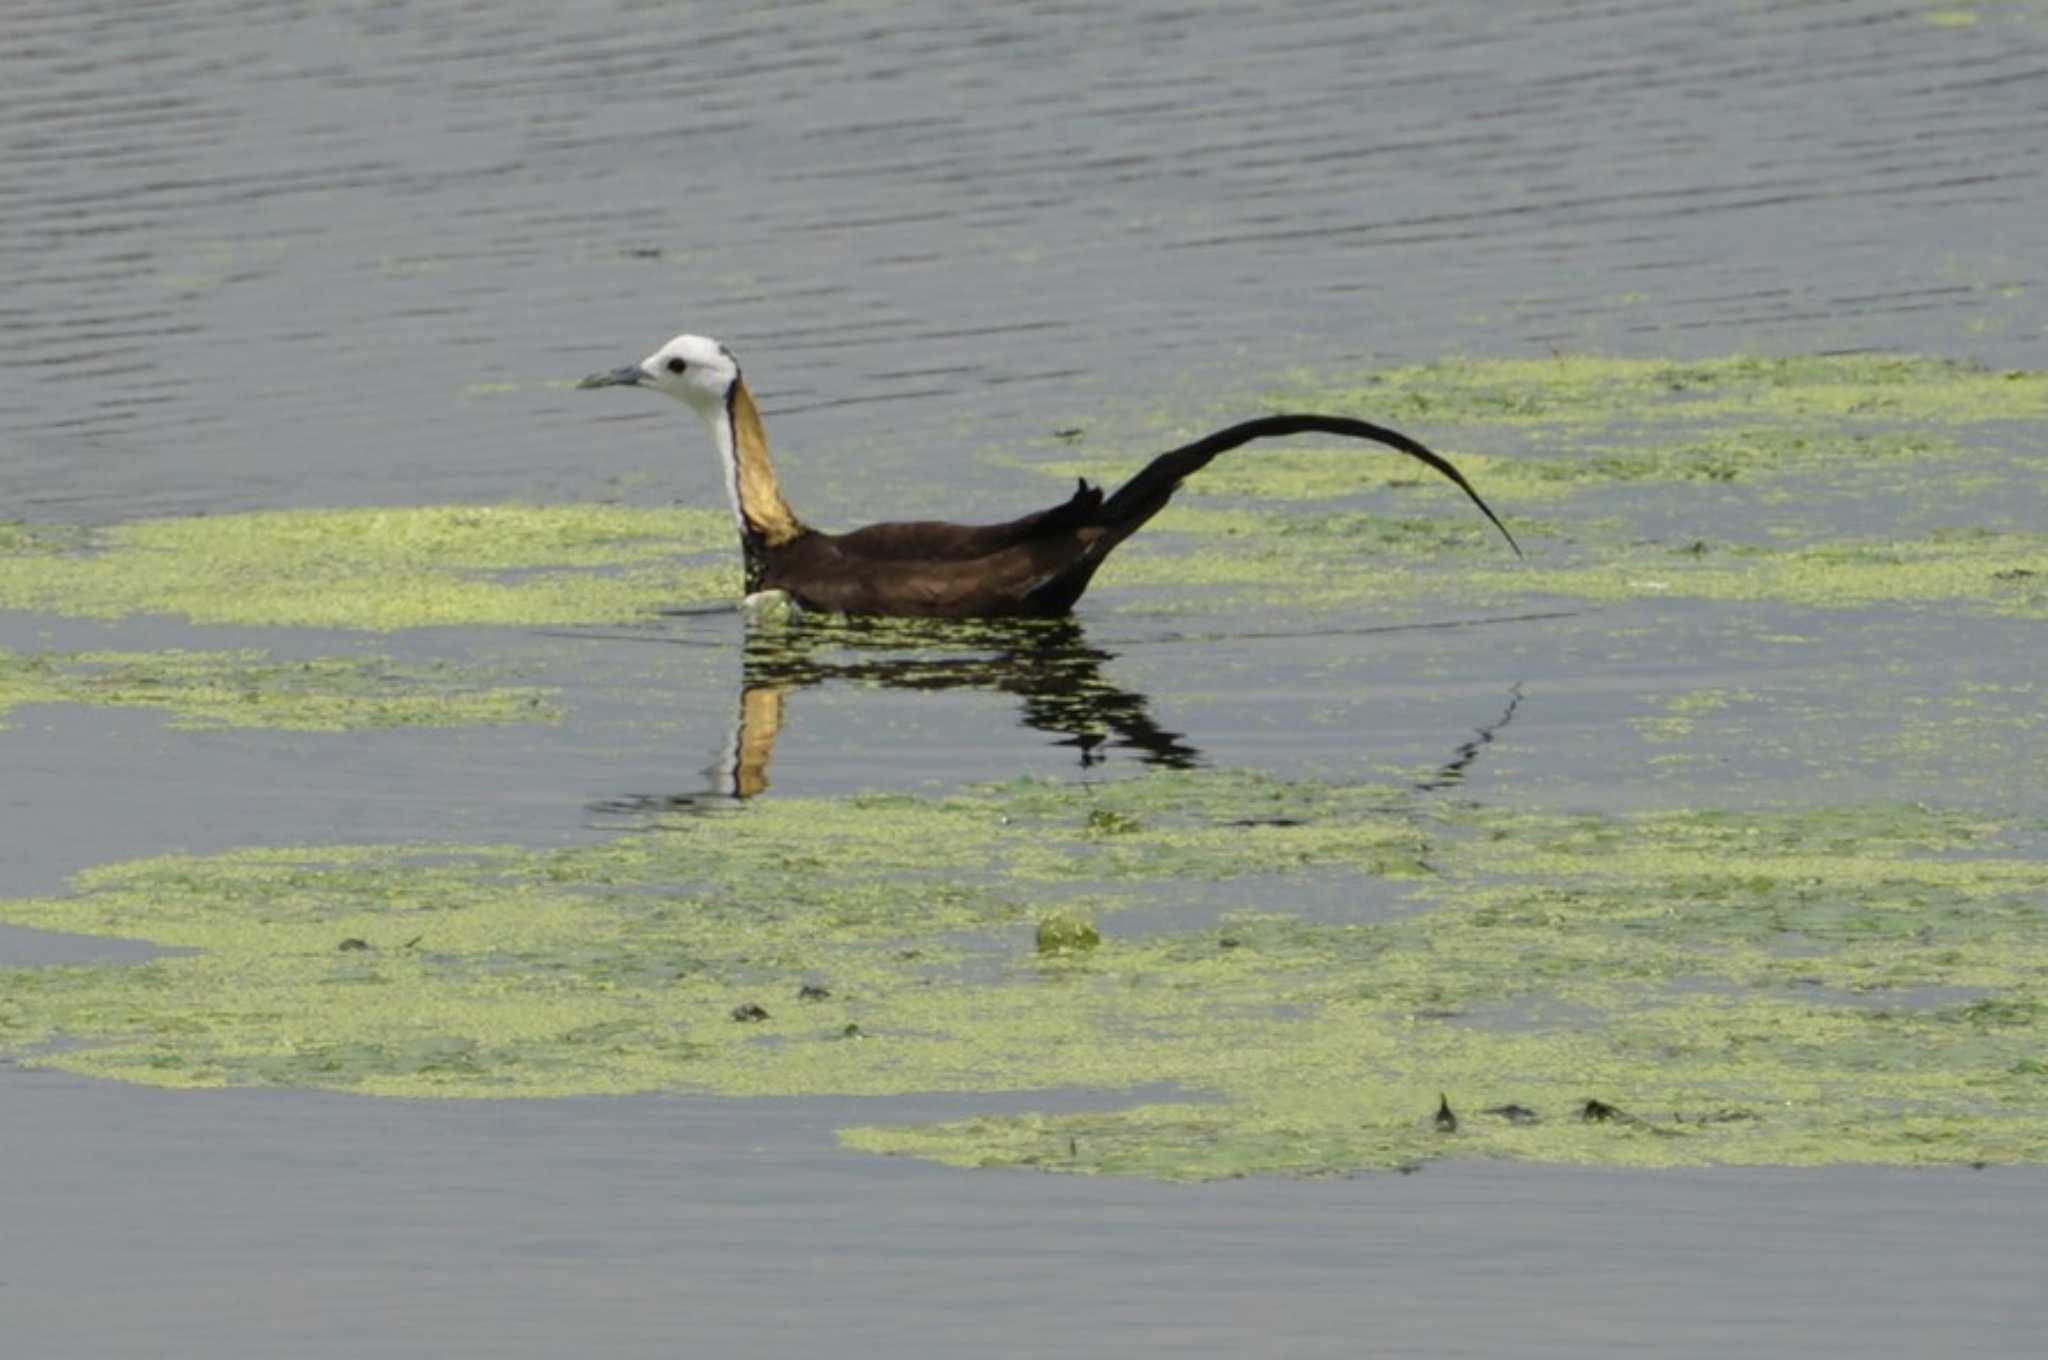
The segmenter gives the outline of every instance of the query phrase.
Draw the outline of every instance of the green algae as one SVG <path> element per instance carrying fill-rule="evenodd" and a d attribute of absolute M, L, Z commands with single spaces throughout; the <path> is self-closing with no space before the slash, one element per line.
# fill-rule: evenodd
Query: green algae
<path fill-rule="evenodd" d="M 84 541 L 85 531 L 74 526 L 50 524 L 38 524 L 19 521 L 0 521 L 0 554 L 34 551 L 54 551 L 78 546 Z"/>
<path fill-rule="evenodd" d="M 1483 604 L 1530 592 L 1604 601 L 1675 591 L 1705 597 L 1858 608 L 1875 603 L 1956 603 L 1985 612 L 2038 616 L 2044 593 L 2030 584 L 2038 546 L 2018 508 L 2045 485 L 2036 439 L 2048 409 L 2048 375 L 1909 356 L 1839 355 L 1666 361 L 1564 355 L 1543 359 L 1461 359 L 1362 374 L 1356 381 L 1305 376 L 1270 398 L 1271 406 L 1358 415 L 1412 429 L 1448 453 L 1536 552 L 1529 566 L 1488 557 L 1488 535 L 1440 481 L 1400 459 L 1360 456 L 1357 446 L 1276 446 L 1222 459 L 1188 482 L 1182 501 L 1108 564 L 1099 580 L 1109 588 L 1141 588 L 1165 610 L 1213 608 L 1220 597 L 1239 607 L 1408 609 L 1449 597 Z M 1929 533 L 1938 512 L 1971 496 L 2002 517 L 2002 536 L 1972 544 Z M 1884 539 L 1840 537 L 1803 506 L 1848 506 L 1866 524 L 1917 517 L 1920 531 Z M 1033 466 L 1058 476 L 1093 475 L 1113 484 L 1145 459 L 1064 458 Z M 1391 492 L 1431 497 L 1430 514 L 1370 514 L 1346 499 Z M 1674 582 L 1663 568 L 1671 551 L 1707 558 Z"/>
<path fill-rule="evenodd" d="M 1046 917 L 1037 924 L 1034 937 L 1035 946 L 1040 954 L 1058 954 L 1083 952 L 1095 949 L 1101 944 L 1100 932 L 1091 920 L 1077 913 L 1062 910 Z"/>
<path fill-rule="evenodd" d="M 447 663 L 420 665 L 373 656 L 282 661 L 261 650 L 54 653 L 26 655 L 0 649 L 0 727 L 15 706 L 40 703 L 160 709 L 172 714 L 172 725 L 191 728 L 246 727 L 315 731 L 422 726 L 457 726 L 560 721 L 561 713 L 551 688 L 487 685 L 470 669 Z"/>
<path fill-rule="evenodd" d="M 1857 610 L 1882 605 L 1951 607 L 1989 616 L 2048 618 L 2048 537 L 2028 532 L 1970 528 L 1905 539 L 1845 538 L 1784 547 L 1690 538 L 1680 542 L 1630 540 L 1581 524 L 1572 546 L 1527 563 L 1498 564 L 1483 527 L 1335 512 L 1272 519 L 1260 530 L 1260 514 L 1238 511 L 1196 521 L 1162 517 L 1165 530 L 1187 528 L 1196 547 L 1154 547 L 1113 557 L 1097 579 L 1107 588 L 1146 590 L 1148 610 L 1168 613 L 1215 607 L 1214 592 L 1229 591 L 1231 603 L 1244 607 L 1320 610 L 1368 607 L 1391 613 L 1443 607 L 1445 600 L 1486 607 L 1528 596 L 1607 602 L 1667 598 Z M 1531 539 L 1530 522 L 1517 518 L 1517 532 Z"/>
<path fill-rule="evenodd" d="M 1886 421 L 1919 424 L 2048 419 L 2048 373 L 1992 369 L 1952 359 L 1874 354 L 1767 356 L 1739 355 L 1693 361 L 1566 355 L 1529 359 L 1457 359 L 1367 373 L 1350 383 L 1305 374 L 1272 396 L 1275 409 L 1307 406 L 1382 420 L 1431 420 L 1458 424 L 1581 425 L 1640 420 Z"/>
<path fill-rule="evenodd" d="M 1989 854 L 2001 829 L 1983 816 L 1900 805 L 1775 813 L 1665 813 L 1630 819 L 1484 817 L 1441 883 L 1421 890 L 1442 907 L 1368 928 L 1269 922 L 1229 929 L 1228 965 L 1268 954 L 1288 963 L 1272 995 L 1320 1002 L 1314 1017 L 1283 1027 L 1285 1040 L 1240 1028 L 1190 1067 L 1158 1073 L 1234 1099 L 1051 1116 L 982 1117 L 933 1125 L 848 1130 L 850 1146 L 962 1165 L 1186 1178 L 1406 1167 L 1433 1157 L 1500 1157 L 1632 1166 L 2035 1161 L 2048 1154 L 2048 1094 L 2038 1057 L 2048 965 L 2048 862 Z M 1441 1087 L 1464 1115 L 1454 1136 L 1438 1131 L 1431 1116 Z M 1976 1000 L 1928 1006 L 1915 997 L 1957 987 L 1987 992 Z M 1125 965 L 1159 978 L 1159 960 Z"/>
<path fill-rule="evenodd" d="M 1560 454 L 1540 451 L 1533 456 L 1468 455 L 1459 459 L 1470 477 L 1487 486 L 1494 497 L 1510 503 L 1559 499 L 1587 491 L 1641 484 L 1743 484 L 1796 474 L 1862 477 L 1889 464 L 1943 467 L 1952 471 L 1977 453 L 1963 441 L 1922 431 L 1871 433 L 1800 426 L 1698 431 L 1676 441 L 1637 440 L 1611 446 L 1574 444 Z"/>
<path fill-rule="evenodd" d="M 0 920 L 143 939 L 191 952 L 138 965 L 19 969 L 0 974 L 0 1047 L 31 1062 L 157 1085 L 289 1085 L 388 1095 L 463 1097 L 691 1089 L 738 1095 L 1102 1089 L 1104 1109 L 845 1130 L 848 1146 L 960 1164 L 1175 1178 L 1342 1173 L 1458 1156 L 1622 1164 L 2038 1161 L 2048 1156 L 2048 1092 L 2038 1055 L 2048 1008 L 2048 864 L 2016 847 L 2038 831 L 1974 809 L 1885 804 L 1774 811 L 1516 815 L 1412 800 L 1396 791 L 1199 770 L 1090 786 L 1021 781 L 937 797 L 768 800 L 573 849 L 347 847 L 159 857 L 83 873 L 70 896 L 0 902 Z M 1177 880 L 1234 872 L 1241 900 L 1271 902 L 1301 876 L 1349 883 L 1359 905 L 1338 921 L 1275 913 L 1176 924 Z M 1098 930 L 1093 947 L 1042 951 L 1040 922 L 1112 917 L 1138 908 L 1153 927 Z M 1164 1083 L 1188 1100 L 1118 1108 L 1113 1092 Z M 1461 1114 L 1454 1134 L 1434 1126 L 1439 1090 Z"/>
<path fill-rule="evenodd" d="M 1638 483 L 1735 483 L 1783 474 L 1860 469 L 1883 463 L 1956 463 L 1971 456 L 1971 446 L 1951 437 L 1923 432 L 1864 432 L 1802 427 L 1703 430 L 1670 442 L 1646 439 L 1611 448 L 1575 444 L 1558 453 L 1548 448 L 1513 456 L 1454 451 L 1453 460 L 1493 503 L 1510 504 L 1561 498 L 1589 488 Z M 1183 493 L 1189 497 L 1287 501 L 1328 501 L 1374 489 L 1450 490 L 1431 475 L 1418 476 L 1410 463 L 1358 459 L 1356 448 L 1291 448 L 1260 450 L 1256 457 L 1216 463 L 1188 482 Z M 1034 465 L 1040 471 L 1066 478 L 1099 474 L 1111 485 L 1138 471 L 1144 460 L 1108 463 L 1064 460 Z"/>
<path fill-rule="evenodd" d="M 1145 611 L 1160 614 L 1210 611 L 1219 607 L 1327 609 L 1366 607 L 1409 614 L 1444 598 L 1449 567 L 1509 555 L 1493 527 L 1479 520 L 1415 516 L 1392 517 L 1349 511 L 1296 513 L 1175 506 L 1163 514 L 1149 532 L 1110 558 L 1096 578 L 1098 590 L 1141 592 Z M 1518 535 L 1531 532 L 1532 522 L 1519 517 L 1509 520 Z"/>
<path fill-rule="evenodd" d="M 2048 535 L 1973 529 L 1910 541 L 1852 540 L 1781 549 L 1735 545 L 1709 553 L 1704 543 L 1678 550 L 1653 545 L 1620 551 L 1569 566 L 1504 572 L 1474 568 L 1460 584 L 1484 598 L 1520 593 L 1569 596 L 1600 601 L 1669 597 L 1741 602 L 1776 602 L 1822 607 L 1858 607 L 1881 604 L 1954 606 L 1988 614 L 2032 618 L 2048 617 Z"/>
<path fill-rule="evenodd" d="M 148 613 L 180 616 L 198 623 L 388 630 L 447 625 L 535 625 L 629 621 L 668 607 L 736 598 L 740 573 L 732 559 L 730 517 L 713 512 L 584 505 L 557 507 L 475 506 L 278 511 L 132 521 L 72 536 L 18 528 L 0 543 L 0 607 L 107 619 Z M 716 560 L 678 560 L 691 553 Z"/>

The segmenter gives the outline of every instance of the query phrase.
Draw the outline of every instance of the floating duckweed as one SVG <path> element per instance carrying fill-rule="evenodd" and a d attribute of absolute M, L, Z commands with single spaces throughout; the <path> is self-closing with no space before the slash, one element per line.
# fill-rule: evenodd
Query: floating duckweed
<path fill-rule="evenodd" d="M 20 521 L 0 521 L 0 554 L 30 551 L 54 551 L 77 546 L 86 537 L 83 530 L 66 525 L 24 523 Z"/>
<path fill-rule="evenodd" d="M 1096 808 L 1089 813 L 1086 823 L 1087 831 L 1097 835 L 1125 835 L 1142 830 L 1142 823 L 1128 814 L 1107 808 Z"/>
<path fill-rule="evenodd" d="M 1225 457 L 1196 476 L 1150 534 L 1107 564 L 1104 585 L 1146 590 L 1148 608 L 1205 608 L 1226 590 L 1234 605 L 1312 610 L 1364 605 L 1391 612 L 1454 596 L 1481 601 L 1534 592 L 1603 600 L 1688 591 L 1713 598 L 1856 607 L 1879 602 L 1935 601 L 2032 618 L 2048 610 L 2033 537 L 2010 531 L 2002 544 L 1826 542 L 1792 508 L 1817 497 L 1857 500 L 1860 519 L 1899 520 L 1900 499 L 1939 486 L 1944 497 L 2025 494 L 2039 423 L 2048 416 L 2048 375 L 1906 356 L 1729 357 L 1689 362 L 1569 356 L 1532 360 L 1469 359 L 1369 373 L 1356 383 L 1303 379 L 1271 399 L 1274 407 L 1352 414 L 1413 430 L 1447 453 L 1537 552 L 1533 565 L 1501 561 L 1497 544 L 1439 479 L 1355 445 L 1272 445 Z M 1432 498 L 1428 516 L 1365 513 L 1344 499 L 1394 489 Z M 1063 458 L 1034 466 L 1058 476 L 1089 475 L 1112 484 L 1145 461 Z M 1656 568 L 1676 552 L 1716 558 L 1675 584 Z M 1896 549 L 1908 572 L 1853 571 L 1860 555 Z M 1265 510 L 1217 508 L 1230 499 L 1273 506 Z M 1526 516 L 1538 504 L 1556 517 L 1538 523 Z M 1740 541 L 1772 542 L 1772 557 Z M 1569 544 L 1570 561 L 1541 545 Z M 1664 543 L 1675 519 L 1683 536 Z"/>
<path fill-rule="evenodd" d="M 1200 550 L 1179 553 L 1160 546 L 1110 560 L 1100 578 L 1110 588 L 1145 588 L 1147 608 L 1162 612 L 1188 606 L 1156 591 L 1228 588 L 1249 604 L 1317 610 L 1367 604 L 1393 615 L 1443 605 L 1447 598 L 1485 607 L 1528 594 L 1605 602 L 1666 597 L 1852 609 L 1887 604 L 1952 606 L 1980 614 L 2048 618 L 2048 535 L 1984 530 L 1900 540 L 1857 539 L 1788 547 L 1709 543 L 1696 538 L 1679 543 L 1616 543 L 1585 525 L 1580 535 L 1592 541 L 1569 556 L 1553 552 L 1547 562 L 1495 564 L 1483 529 L 1430 521 L 1436 528 L 1410 533 L 1406 521 L 1340 513 L 1299 516 L 1262 538 L 1204 539 Z M 1440 564 L 1455 554 L 1457 570 Z"/>
<path fill-rule="evenodd" d="M 184 727 L 249 727 L 333 731 L 363 728 L 553 722 L 561 717 L 551 688 L 485 686 L 476 676 L 450 664 L 404 664 L 380 657 L 280 660 L 261 650 L 58 653 L 23 655 L 0 649 L 0 722 L 11 708 L 35 702 L 166 709 L 176 725 Z"/>
<path fill-rule="evenodd" d="M 1952 605 L 1984 613 L 2033 618 L 2048 617 L 2048 535 L 1975 531 L 1908 541 L 1868 541 L 1822 544 L 1799 549 L 1738 548 L 1716 555 L 1639 549 L 1572 567 L 1511 570 L 1473 569 L 1462 583 L 1484 596 L 1518 593 L 1561 595 L 1604 601 L 1664 596 L 1752 602 L 1773 601 L 1820 607 L 1853 607 L 1884 603 Z"/>
<path fill-rule="evenodd" d="M 1968 456 L 1970 447 L 1956 439 L 1922 432 L 1862 432 L 1804 428 L 1701 431 L 1670 443 L 1634 438 L 1613 448 L 1574 447 L 1562 453 L 1547 450 L 1508 456 L 1452 451 L 1453 460 L 1497 507 L 1554 498 L 1595 487 L 1630 483 L 1739 482 L 1783 473 L 1834 470 L 1892 462 L 1955 460 Z M 1409 462 L 1360 458 L 1356 448 L 1259 448 L 1255 455 L 1217 462 L 1189 481 L 1182 494 L 1193 499 L 1232 497 L 1260 500 L 1324 502 L 1384 487 L 1433 491 L 1445 485 L 1432 475 L 1418 476 Z M 1033 464 L 1037 470 L 1063 478 L 1096 475 L 1113 484 L 1138 470 L 1143 460 L 1101 465 L 1079 459 Z"/>
<path fill-rule="evenodd" d="M 0 918 L 25 925 L 137 937 L 194 951 L 141 964 L 12 970 L 0 975 L 0 1045 L 32 1062 L 159 1085 L 295 1085 L 394 1095 L 536 1095 L 686 1088 L 742 1095 L 1102 1088 L 1104 1110 L 846 1131 L 849 1146 L 957 1163 L 1174 1178 L 1346 1172 L 1456 1155 L 1630 1165 L 2048 1160 L 2048 1095 L 2037 1074 L 2048 963 L 2048 863 L 2011 848 L 2042 831 L 1968 809 L 1883 804 L 1783 811 L 1518 816 L 1258 775 L 1200 770 L 1089 788 L 1018 782 L 942 797 L 771 801 L 574 849 L 340 847 L 140 860 L 79 875 L 71 897 L 0 902 Z M 1274 913 L 1173 927 L 1177 872 L 1235 871 L 1250 902 L 1302 871 L 1352 883 L 1358 919 L 1306 921 Z M 1094 932 L 1085 967 L 1052 969 L 1014 951 L 1015 926 L 1131 908 L 1166 924 L 1150 932 Z M 1407 883 L 1373 877 L 1373 862 L 1398 840 L 1431 868 Z M 1186 1090 L 1189 1102 L 1117 1108 L 1114 1091 L 1164 1083 Z M 1106 837 L 1087 824 L 1106 805 L 1140 824 Z M 1430 1123 L 1441 1091 L 1463 1115 L 1454 1139 Z M 833 985 L 799 1005 L 762 1005 L 827 975 Z"/>
<path fill-rule="evenodd" d="M 1564 355 L 1537 359 L 1461 359 L 1374 372 L 1352 386 L 1304 377 L 1272 399 L 1276 409 L 1310 407 L 1381 420 L 1420 419 L 1458 423 L 1585 424 L 1617 420 L 1864 419 L 1920 423 L 2048 419 L 2048 373 L 1992 369 L 1944 358 L 1872 355 L 1740 356 L 1684 361 Z"/>
<path fill-rule="evenodd" d="M 1092 951 L 1102 943 L 1098 928 L 1087 917 L 1071 912 L 1055 912 L 1039 921 L 1035 933 L 1036 948 L 1040 955 Z"/>
<path fill-rule="evenodd" d="M 0 555 L 0 607 L 104 618 L 144 614 L 178 615 L 195 622 L 386 630 L 441 625 L 528 625 L 631 620 L 667 606 L 736 598 L 739 588 L 729 517 L 709 510 L 658 510 L 603 506 L 531 507 L 504 506 L 301 510 L 135 521 L 96 530 L 78 542 L 14 528 Z M 715 553 L 716 560 L 677 562 L 679 555 Z"/>

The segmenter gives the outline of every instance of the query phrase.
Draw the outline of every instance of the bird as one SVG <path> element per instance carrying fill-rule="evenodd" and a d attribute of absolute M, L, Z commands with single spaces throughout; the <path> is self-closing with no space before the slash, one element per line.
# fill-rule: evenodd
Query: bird
<path fill-rule="evenodd" d="M 1400 432 L 1348 417 L 1303 413 L 1269 415 L 1235 424 L 1160 455 L 1112 493 L 1082 480 L 1067 501 L 1007 522 L 980 526 L 928 521 L 878 523 L 843 533 L 822 532 L 800 519 L 785 500 L 773 470 L 759 410 L 731 350 L 714 338 L 681 333 L 639 362 L 581 379 L 578 389 L 636 386 L 679 400 L 702 419 L 717 450 L 742 547 L 748 598 L 779 590 L 803 610 L 839 614 L 945 618 L 1060 616 L 1070 612 L 1110 554 L 1164 508 L 1183 481 L 1221 454 L 1258 439 L 1305 433 L 1342 435 L 1381 443 L 1425 463 L 1463 490 L 1520 555 L 1512 535 L 1460 472 L 1441 456 Z"/>

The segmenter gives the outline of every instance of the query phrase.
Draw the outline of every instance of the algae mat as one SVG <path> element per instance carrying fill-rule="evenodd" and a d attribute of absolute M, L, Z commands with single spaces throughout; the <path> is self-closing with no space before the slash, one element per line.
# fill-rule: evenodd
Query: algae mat
<path fill-rule="evenodd" d="M 151 1084 L 312 1086 L 381 1095 L 476 1097 L 693 1089 L 741 1096 L 1178 1086 L 1185 1103 L 845 1131 L 850 1146 L 964 1164 L 1185 1178 L 1406 1167 L 1439 1156 L 1633 1164 L 2032 1161 L 2048 1156 L 2048 861 L 2027 848 L 2043 831 L 1957 808 L 1850 806 L 1777 812 L 1544 817 L 1420 803 L 1409 793 L 1212 771 L 1153 775 L 1092 789 L 1029 781 L 939 797 L 769 801 L 572 849 L 342 847 L 143 860 L 81 874 L 73 897 L 0 903 L 0 918 L 26 925 L 142 938 L 193 951 L 139 965 L 12 970 L 0 983 L 0 1043 L 24 1060 Z M 1275 902 L 1312 877 L 1352 898 L 1354 919 L 1329 924 L 1269 913 L 1195 924 L 1175 915 L 1176 884 L 1223 878 L 1244 902 Z M 1119 928 L 1164 913 L 1164 929 Z"/>
<path fill-rule="evenodd" d="M 1316 409 L 1402 425 L 1453 457 L 1531 550 L 1531 562 L 1504 564 L 1482 525 L 1457 513 L 1454 493 L 1402 460 L 1348 447 L 1273 446 L 1226 457 L 1193 479 L 1160 524 L 1189 540 L 1182 552 L 1130 551 L 1110 560 L 1100 581 L 1157 592 L 1189 582 L 1218 588 L 1241 604 L 1317 608 L 1497 602 L 1535 595 L 1596 601 L 1681 597 L 1859 608 L 1875 604 L 1938 605 L 1986 613 L 2048 619 L 2048 538 L 2036 528 L 2048 511 L 2048 467 L 2040 442 L 2048 417 L 2048 375 L 1929 358 L 1848 355 L 1724 358 L 1687 363 L 1578 356 L 1533 360 L 1460 360 L 1360 374 L 1356 380 L 1301 377 L 1269 402 L 1276 409 Z M 1031 463 L 1045 473 L 1117 480 L 1143 461 L 1106 455 Z M 1362 497 L 1388 494 L 1432 499 L 1441 509 L 1427 517 L 1362 513 Z"/>
<path fill-rule="evenodd" d="M 1900 741 L 1981 744 L 1983 773 L 1923 801 L 1576 816 L 1452 802 L 1403 786 L 1325 784 L 1248 771 L 1200 770 L 1097 783 L 988 785 L 946 795 L 758 800 L 564 851 L 501 846 L 314 846 L 114 863 L 78 876 L 70 897 L 0 902 L 0 921 L 151 941 L 177 952 L 141 965 L 19 969 L 0 974 L 0 1047 L 22 1060 L 149 1084 L 314 1086 L 377 1095 L 484 1097 L 690 1089 L 737 1095 L 1102 1090 L 1095 1112 L 844 1130 L 850 1147 L 964 1164 L 1180 1178 L 1394 1169 L 1445 1156 L 1634 1164 L 2037 1161 L 2048 1155 L 2048 874 L 2041 809 L 2010 772 L 2032 680 L 2002 671 L 1914 703 L 1965 703 L 1975 727 L 1898 728 Z M 1274 401 L 1427 426 L 1535 550 L 1528 565 L 1504 565 L 1485 525 L 1407 468 L 1288 448 L 1223 461 L 1109 567 L 1091 609 L 1346 619 L 1549 596 L 1592 601 L 1686 598 L 1769 632 L 1764 606 L 1805 611 L 1793 652 L 1877 619 L 1910 649 L 1915 619 L 1968 619 L 2000 638 L 2048 614 L 2048 541 L 2038 531 L 2048 379 L 1933 360 L 1838 356 L 1669 363 L 1590 359 L 1448 363 L 1309 384 Z M 273 512 L 77 529 L 0 525 L 0 606 L 72 615 L 368 630 L 631 622 L 738 590 L 725 512 L 574 506 Z M 290 663 L 230 652 L 0 656 L 0 703 L 153 703 L 188 723 L 332 727 L 558 716 L 553 697 L 369 661 Z M 1662 761 L 1762 759 L 1785 695 L 1706 685 L 1631 719 Z M 1841 689 L 1879 726 L 1896 705 L 1881 657 Z M 1812 722 L 1810 770 L 1849 771 L 1829 724 Z M 1445 498 L 1393 518 L 1351 496 Z M 1113 1093 L 1165 1084 L 1180 1098 L 1132 1107 Z M 1116 457 L 1048 468 L 1114 478 Z M 1873 727 L 1859 759 L 1901 760 Z M 1259 910 L 1216 917 L 1217 898 Z"/>
<path fill-rule="evenodd" d="M 384 631 L 435 626 L 515 626 L 626 621 L 672 606 L 734 598 L 740 575 L 730 556 L 731 518 L 722 511 L 609 507 L 440 506 L 395 508 L 279 511 L 142 520 L 91 530 L 0 523 L 0 607 L 99 618 L 163 613 L 202 623 Z"/>
<path fill-rule="evenodd" d="M 339 731 L 372 728 L 558 722 L 562 716 L 552 689 L 530 686 L 496 686 L 459 665 L 403 663 L 382 656 L 281 660 L 262 650 L 50 653 L 19 654 L 0 647 L 0 727 L 6 726 L 11 710 L 30 703 L 164 709 L 180 727 L 250 727 L 308 731 Z"/>

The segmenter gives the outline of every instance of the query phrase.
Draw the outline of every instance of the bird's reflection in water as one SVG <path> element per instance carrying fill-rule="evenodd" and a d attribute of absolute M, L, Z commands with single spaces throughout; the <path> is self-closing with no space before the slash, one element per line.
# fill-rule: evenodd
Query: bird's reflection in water
<path fill-rule="evenodd" d="M 779 624 L 749 624 L 743 646 L 742 683 L 735 726 L 723 756 L 710 770 L 710 787 L 691 794 L 623 797 L 594 804 L 594 811 L 622 814 L 701 810 L 756 796 L 769 788 L 772 756 L 793 692 L 834 682 L 918 691 L 983 690 L 1017 696 L 1023 724 L 1075 749 L 1082 767 L 1097 765 L 1113 750 L 1128 750 L 1146 765 L 1180 770 L 1202 764 L 1202 751 L 1154 720 L 1145 695 L 1114 685 L 1103 672 L 1115 654 L 1089 642 L 1082 625 L 1072 618 L 953 621 L 812 617 Z M 1420 793 L 1456 786 L 1497 730 L 1511 722 L 1522 697 L 1519 681 L 1511 687 L 1505 712 L 1458 747 L 1441 767 L 1413 786 Z M 1348 631 L 1381 632 L 1459 625 L 1405 625 Z"/>
<path fill-rule="evenodd" d="M 1179 769 L 1200 764 L 1202 752 L 1153 719 L 1146 696 L 1114 685 L 1103 673 L 1114 654 L 1088 643 L 1081 625 L 1071 618 L 967 621 L 834 618 L 808 618 L 781 625 L 750 625 L 745 638 L 737 725 L 723 757 L 711 771 L 712 788 L 696 794 L 611 800 L 597 810 L 612 812 L 682 811 L 729 799 L 753 797 L 769 788 L 771 758 L 793 692 L 834 682 L 920 691 L 980 690 L 1013 695 L 1020 699 L 1022 723 L 1076 750 L 1082 767 L 1097 765 L 1113 749 L 1129 750 L 1148 765 Z"/>
<path fill-rule="evenodd" d="M 767 701 L 753 699 L 757 691 L 786 692 L 834 681 L 916 691 L 979 690 L 1015 695 L 1022 703 L 1022 723 L 1078 750 L 1083 767 L 1098 763 L 1106 747 L 1129 748 L 1146 764 L 1183 769 L 1199 762 L 1201 753 L 1152 719 L 1145 695 L 1117 687 L 1102 674 L 1113 654 L 1088 643 L 1079 622 L 1063 618 L 940 623 L 878 619 L 838 619 L 791 628 L 750 630 L 744 652 L 742 728 L 758 703 L 767 715 Z M 830 650 L 899 653 L 895 655 L 833 659 Z"/>
<path fill-rule="evenodd" d="M 1501 714 L 1491 723 L 1473 729 L 1474 736 L 1457 747 L 1452 756 L 1428 777 L 1410 786 L 1417 792 L 1434 792 L 1454 787 L 1462 783 L 1481 751 L 1493 742 L 1497 733 L 1511 723 L 1522 701 L 1522 683 L 1517 681 L 1510 686 L 1507 704 Z"/>

